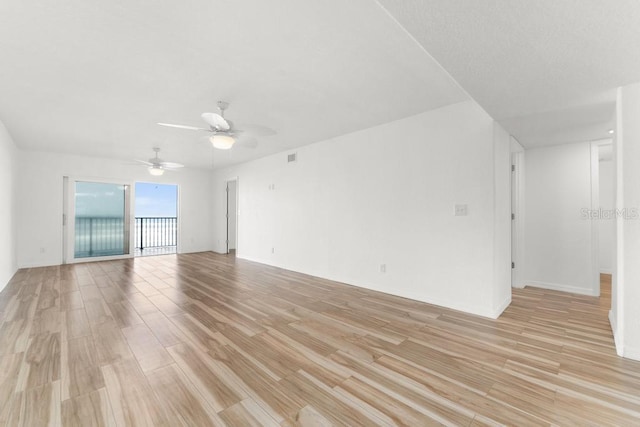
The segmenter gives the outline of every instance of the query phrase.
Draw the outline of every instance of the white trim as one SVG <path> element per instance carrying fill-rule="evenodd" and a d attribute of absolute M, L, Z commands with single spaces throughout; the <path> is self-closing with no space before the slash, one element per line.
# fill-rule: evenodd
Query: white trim
<path fill-rule="evenodd" d="M 594 290 L 570 285 L 553 283 L 548 282 L 532 281 L 525 281 L 525 287 L 533 287 L 552 290 L 584 295 L 591 296 L 599 296 L 599 292 L 594 294 Z"/>
<path fill-rule="evenodd" d="M 135 197 L 135 181 L 119 179 L 102 178 L 82 176 L 76 176 L 69 174 L 64 174 L 63 177 L 67 177 L 67 229 L 64 238 L 67 237 L 66 248 L 68 253 L 61 257 L 59 264 L 71 264 L 95 261 L 115 260 L 133 258 L 135 245 L 135 218 L 133 213 Z M 75 184 L 78 182 L 87 182 L 120 185 L 126 186 L 125 193 L 125 225 L 128 221 L 128 252 L 127 254 L 104 257 L 75 258 L 75 240 L 74 236 L 75 228 Z"/>
<path fill-rule="evenodd" d="M 62 178 L 63 190 L 62 194 L 63 204 L 63 208 L 62 217 L 63 224 L 61 232 L 62 250 L 62 259 L 61 264 L 67 264 L 67 260 L 69 252 L 67 247 L 69 239 L 68 229 L 69 225 L 69 191 L 70 187 L 69 182 L 69 177 L 65 175 Z"/>
<path fill-rule="evenodd" d="M 515 268 L 512 272 L 512 288 L 524 288 L 525 284 L 522 278 L 524 272 L 525 256 L 525 235 L 524 231 L 525 217 L 525 151 L 511 151 L 511 162 L 515 167 L 516 193 L 515 207 L 514 212 L 516 214 L 515 221 L 515 238 L 516 244 L 515 251 L 515 255 L 512 260 L 515 264 Z M 518 141 L 512 136 L 510 137 L 516 142 Z"/>
<path fill-rule="evenodd" d="M 175 185 L 176 189 L 176 210 L 177 220 L 176 224 L 177 228 L 176 233 L 177 233 L 176 246 L 176 254 L 182 253 L 182 223 L 183 219 L 181 211 L 181 206 L 182 190 L 180 184 L 163 184 L 166 185 Z M 138 181 L 134 182 L 133 191 L 131 196 L 133 202 L 132 211 L 132 215 L 134 223 L 134 229 L 132 230 L 133 240 L 135 240 L 135 203 L 136 199 L 135 190 L 135 185 Z M 132 247 L 134 255 L 136 246 L 134 241 Z"/>
<path fill-rule="evenodd" d="M 511 303 L 512 299 L 510 294 L 498 307 L 493 313 L 490 317 L 494 319 L 497 319 L 508 307 Z"/>
<path fill-rule="evenodd" d="M 611 269 L 600 269 L 600 274 L 603 274 L 612 275 L 613 273 Z"/>
<path fill-rule="evenodd" d="M 623 357 L 634 360 L 639 361 L 640 361 L 640 348 L 631 348 L 627 346 L 624 350 L 623 353 Z"/>
<path fill-rule="evenodd" d="M 23 269 L 36 268 L 47 267 L 58 266 L 63 265 L 58 261 L 45 261 L 43 262 L 32 262 L 21 264 L 18 265 L 18 270 Z"/>
<path fill-rule="evenodd" d="M 228 215 L 229 205 L 228 186 L 230 182 L 235 182 L 235 240 L 235 248 L 232 248 L 236 251 L 236 257 L 238 253 L 239 241 L 239 177 L 235 175 L 235 177 L 225 180 L 225 227 L 227 239 L 225 246 L 226 251 L 224 254 L 230 254 L 229 241 L 229 233 L 228 235 L 229 221 Z"/>
<path fill-rule="evenodd" d="M 600 276 L 599 231 L 599 221 L 590 218 L 591 245 L 591 281 L 592 295 L 596 296 L 600 296 Z M 600 145 L 605 145 L 601 142 L 596 141 L 590 143 L 590 165 L 591 207 L 592 211 L 600 208 L 599 186 L 600 184 L 599 175 L 599 149 Z"/>
<path fill-rule="evenodd" d="M 104 256 L 98 257 L 91 257 L 75 258 L 67 261 L 68 264 L 73 264 L 91 262 L 98 262 L 103 261 L 118 260 L 134 258 L 133 254 L 127 254 L 123 255 Z"/>
<path fill-rule="evenodd" d="M 617 354 L 624 354 L 625 330 L 625 307 L 624 303 L 625 293 L 625 252 L 624 248 L 625 222 L 621 216 L 616 217 L 614 262 L 613 266 L 614 272 L 612 279 L 612 300 L 616 302 L 616 306 L 611 308 L 614 312 L 616 320 L 617 338 L 615 343 Z M 613 152 L 615 183 L 615 209 L 620 209 L 624 207 L 624 159 L 623 154 L 624 142 L 623 138 L 624 132 L 622 121 L 623 110 L 622 109 L 622 88 L 618 86 L 616 94 L 616 130 L 613 141 Z M 617 295 L 613 295 L 614 290 Z"/>
<path fill-rule="evenodd" d="M 612 310 L 609 310 L 608 315 L 608 319 L 610 323 L 614 339 L 616 350 L 617 355 L 624 358 L 624 353 L 623 348 L 620 341 L 620 335 L 617 328 L 616 319 Z"/>
<path fill-rule="evenodd" d="M 461 304 L 455 301 L 426 298 L 422 295 L 417 295 L 409 291 L 390 293 L 387 289 L 383 290 L 379 288 L 374 284 L 353 283 L 352 279 L 336 277 L 332 277 L 313 272 L 297 270 L 293 268 L 280 266 L 270 261 L 262 259 L 243 256 L 236 254 L 236 258 L 258 263 L 278 268 L 324 279 L 373 291 L 421 302 L 470 314 L 492 319 L 496 319 L 509 304 L 511 301 L 511 296 L 501 304 L 497 310 L 488 309 L 480 309 L 476 306 L 472 306 L 465 304 Z"/>

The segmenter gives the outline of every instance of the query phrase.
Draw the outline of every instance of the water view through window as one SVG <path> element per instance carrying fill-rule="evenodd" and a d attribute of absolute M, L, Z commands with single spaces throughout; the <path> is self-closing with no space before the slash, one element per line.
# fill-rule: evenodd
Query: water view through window
<path fill-rule="evenodd" d="M 123 255 L 128 253 L 128 232 L 125 221 L 126 213 L 126 200 L 127 186 L 116 184 L 88 182 L 76 182 L 75 189 L 75 258 L 98 257 L 104 256 Z"/>
<path fill-rule="evenodd" d="M 178 235 L 177 206 L 178 189 L 176 185 L 138 182 L 135 186 L 135 219 L 134 256 L 176 253 Z"/>

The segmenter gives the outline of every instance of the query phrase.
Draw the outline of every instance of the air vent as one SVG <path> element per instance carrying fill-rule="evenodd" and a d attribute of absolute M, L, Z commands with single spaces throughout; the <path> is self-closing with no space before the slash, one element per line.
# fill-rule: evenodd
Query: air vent
<path fill-rule="evenodd" d="M 293 154 L 288 154 L 287 159 L 288 162 L 295 162 L 297 159 L 297 153 L 291 153 Z"/>

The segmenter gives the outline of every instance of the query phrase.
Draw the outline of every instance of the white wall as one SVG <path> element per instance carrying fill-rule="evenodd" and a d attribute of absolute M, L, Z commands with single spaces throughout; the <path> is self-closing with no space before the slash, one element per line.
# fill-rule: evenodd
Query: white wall
<path fill-rule="evenodd" d="M 53 265 L 61 264 L 62 258 L 62 250 L 63 176 L 104 179 L 127 180 L 132 184 L 137 181 L 178 184 L 180 209 L 178 214 L 180 223 L 178 251 L 182 253 L 211 250 L 211 192 L 210 171 L 185 169 L 177 173 L 166 173 L 161 177 L 151 177 L 144 167 L 126 165 L 123 161 L 72 155 L 21 151 L 19 157 L 18 187 L 20 196 L 18 206 L 20 213 L 18 220 L 18 266 L 23 267 Z"/>
<path fill-rule="evenodd" d="M 628 209 L 629 217 L 618 216 L 616 223 L 616 263 L 614 274 L 617 278 L 616 296 L 618 304 L 611 316 L 618 352 L 627 357 L 640 360 L 640 268 L 640 219 L 637 214 L 640 207 L 640 120 L 640 83 L 619 88 L 617 103 L 617 123 L 616 140 L 614 144 L 614 153 L 616 172 L 616 208 L 621 209 Z"/>
<path fill-rule="evenodd" d="M 511 265 L 509 257 L 504 259 L 504 218 L 510 215 L 502 193 L 505 189 L 504 174 L 495 172 L 495 167 L 508 167 L 508 148 L 503 133 L 494 128 L 493 120 L 476 104 L 468 101 L 300 148 L 297 162 L 287 164 L 285 152 L 214 173 L 214 231 L 216 251 L 223 252 L 225 231 L 224 206 L 225 179 L 239 177 L 239 221 L 238 256 L 260 262 L 486 316 L 495 317 L 501 312 L 506 287 L 504 269 Z M 455 204 L 468 204 L 468 216 L 453 216 Z M 382 264 L 386 265 L 386 273 L 379 271 Z M 494 131 L 501 134 L 494 142 Z"/>
<path fill-rule="evenodd" d="M 611 274 L 613 269 L 613 249 L 615 229 L 615 220 L 612 216 L 611 218 L 604 218 L 599 221 L 599 268 L 601 273 Z M 614 211 L 614 188 L 613 161 L 610 159 L 599 161 L 599 203 L 600 207 L 603 211 L 610 212 Z"/>
<path fill-rule="evenodd" d="M 527 150 L 525 160 L 526 180 L 525 184 L 524 241 L 525 262 L 523 276 L 524 283 L 528 285 L 590 295 L 598 295 L 599 289 L 594 289 L 594 283 L 592 265 L 592 235 L 591 222 L 583 216 L 583 209 L 591 209 L 591 143 L 576 143 Z"/>
<path fill-rule="evenodd" d="M 0 291 L 4 288 L 15 272 L 17 268 L 16 253 L 16 220 L 17 215 L 16 202 L 16 190 L 15 192 L 18 153 L 15 145 L 4 125 L 0 120 L 0 196 L 2 199 L 0 206 Z"/>

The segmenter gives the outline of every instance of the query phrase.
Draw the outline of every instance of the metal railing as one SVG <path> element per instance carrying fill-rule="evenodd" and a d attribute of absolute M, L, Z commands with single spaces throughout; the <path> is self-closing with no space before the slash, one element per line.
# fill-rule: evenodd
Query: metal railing
<path fill-rule="evenodd" d="M 142 250 L 146 248 L 161 247 L 169 247 L 177 245 L 177 217 L 135 217 L 135 247 Z"/>
<path fill-rule="evenodd" d="M 128 254 L 128 239 L 125 235 L 125 226 L 124 219 L 120 217 L 75 217 L 75 258 L 118 255 Z M 142 250 L 146 248 L 167 247 L 177 247 L 177 217 L 135 217 L 135 248 Z"/>

